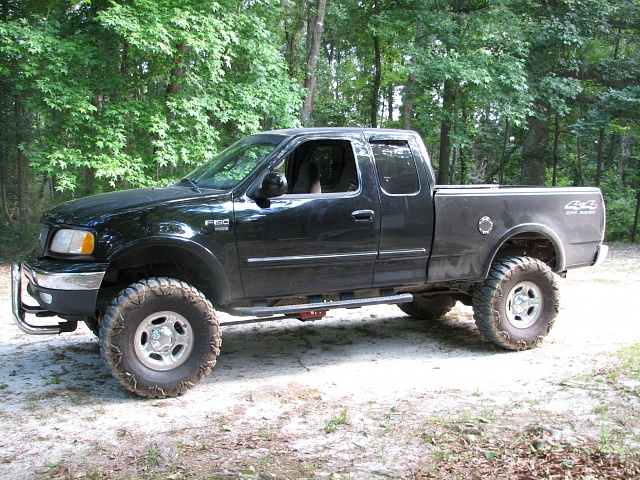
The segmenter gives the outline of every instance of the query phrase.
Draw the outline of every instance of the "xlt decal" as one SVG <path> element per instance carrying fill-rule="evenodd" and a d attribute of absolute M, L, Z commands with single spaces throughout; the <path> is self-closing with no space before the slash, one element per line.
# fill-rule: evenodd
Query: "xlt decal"
<path fill-rule="evenodd" d="M 594 200 L 581 201 L 579 200 L 574 200 L 565 205 L 564 209 L 566 215 L 595 215 L 597 208 L 597 202 Z"/>

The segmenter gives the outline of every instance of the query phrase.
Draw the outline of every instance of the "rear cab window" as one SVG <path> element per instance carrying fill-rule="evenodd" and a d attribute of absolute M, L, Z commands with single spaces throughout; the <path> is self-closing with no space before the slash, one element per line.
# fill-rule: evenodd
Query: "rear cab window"
<path fill-rule="evenodd" d="M 374 158 L 380 186 L 383 192 L 389 195 L 414 195 L 420 193 L 420 181 L 416 162 L 408 142 L 404 140 L 375 140 L 370 143 Z"/>

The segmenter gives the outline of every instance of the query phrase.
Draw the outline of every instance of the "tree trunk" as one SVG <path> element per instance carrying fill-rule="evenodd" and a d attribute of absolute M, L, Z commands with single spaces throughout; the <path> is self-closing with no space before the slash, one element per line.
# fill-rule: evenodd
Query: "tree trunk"
<path fill-rule="evenodd" d="M 635 211 L 634 222 L 632 230 L 631 242 L 636 244 L 636 237 L 638 229 L 639 218 L 640 214 L 640 191 L 638 191 L 637 194 L 636 208 Z"/>
<path fill-rule="evenodd" d="M 546 171 L 548 150 L 549 134 L 549 129 L 548 120 L 530 116 L 527 121 L 528 129 L 526 137 L 523 143 L 521 175 L 521 181 L 523 185 L 544 185 L 546 180 Z"/>
<path fill-rule="evenodd" d="M 624 168 L 628 161 L 631 155 L 630 146 L 629 134 L 625 131 L 621 137 L 620 142 L 620 152 L 618 160 L 618 179 L 620 187 L 625 185 L 625 170 Z"/>
<path fill-rule="evenodd" d="M 284 8 L 288 18 L 285 21 L 285 36 L 286 44 L 285 59 L 287 63 L 290 77 L 297 80 L 300 69 L 299 51 L 304 31 L 304 14 L 306 1 L 302 0 L 298 0 L 290 3 L 284 2 Z"/>
<path fill-rule="evenodd" d="M 381 76 L 381 63 L 380 40 L 378 36 L 374 34 L 373 38 L 374 48 L 374 66 L 375 70 L 374 75 L 374 80 L 371 98 L 371 114 L 370 119 L 372 128 L 378 128 L 378 114 L 380 98 Z"/>
<path fill-rule="evenodd" d="M 451 144 L 450 132 L 451 130 L 451 121 L 445 117 L 441 123 L 438 175 L 437 178 L 437 183 L 443 185 L 450 184 L 450 166 Z M 448 79 L 444 81 L 443 94 L 443 116 L 452 115 L 455 104 L 456 85 L 452 80 Z"/>
<path fill-rule="evenodd" d="M 21 138 L 18 138 L 16 152 L 18 176 L 18 198 L 19 220 L 22 223 L 26 223 L 30 215 L 30 211 L 27 199 L 27 174 L 28 166 L 23 151 L 20 147 L 21 142 Z M 19 127 L 24 124 L 24 112 L 21 101 L 16 98 L 14 106 L 14 110 L 16 119 L 16 125 Z"/>
<path fill-rule="evenodd" d="M 30 211 L 27 200 L 27 163 L 24 154 L 20 148 L 18 148 L 17 153 L 18 179 L 18 194 L 19 216 L 20 223 L 26 223 L 30 216 Z"/>
<path fill-rule="evenodd" d="M 311 123 L 311 115 L 313 108 L 313 104 L 316 81 L 316 68 L 319 57 L 326 5 L 326 0 L 317 0 L 315 15 L 310 15 L 308 29 L 309 45 L 307 59 L 307 70 L 304 87 L 306 95 L 301 112 L 301 120 L 304 126 L 309 126 Z"/>
<path fill-rule="evenodd" d="M 387 95 L 386 93 L 387 99 L 388 109 L 386 119 L 387 122 L 393 122 L 395 108 L 394 107 L 395 89 L 395 85 L 391 84 L 388 86 Z"/>
<path fill-rule="evenodd" d="M 415 56 L 411 56 L 411 69 L 408 75 L 406 87 L 403 92 L 402 123 L 402 129 L 409 130 L 412 128 L 413 107 L 414 103 L 416 78 L 415 71 L 417 63 Z M 419 18 L 415 36 L 416 40 L 420 38 L 424 29 L 423 21 Z"/>
<path fill-rule="evenodd" d="M 416 80 L 416 75 L 412 72 L 409 73 L 407 83 L 403 93 L 403 100 L 402 123 L 402 129 L 409 130 L 412 128 L 413 105 L 414 101 L 414 91 Z M 412 59 L 412 64 L 416 61 Z"/>
<path fill-rule="evenodd" d="M 462 181 L 456 181 L 455 175 L 461 155 L 460 146 L 458 142 L 455 142 L 452 149 L 452 160 L 450 163 L 450 168 L 449 183 L 453 183 L 453 184 L 457 183 L 462 184 Z"/>
<path fill-rule="evenodd" d="M 511 122 L 507 117 L 505 120 L 505 126 L 503 140 L 502 150 L 499 167 L 499 172 L 498 183 L 503 185 L 504 181 L 504 167 L 510 155 L 507 151 L 507 147 L 511 134 Z"/>
<path fill-rule="evenodd" d="M 558 150 L 559 136 L 559 119 L 556 113 L 555 119 L 554 136 L 553 153 L 552 157 L 553 165 L 552 182 L 552 186 L 556 186 L 557 182 L 558 153 L 557 155 Z"/>
<path fill-rule="evenodd" d="M 437 179 L 437 183 L 443 185 L 449 184 L 450 155 L 451 151 L 450 128 L 446 122 L 441 123 L 439 158 L 438 172 Z"/>
<path fill-rule="evenodd" d="M 617 140 L 617 136 L 615 132 L 610 135 L 610 140 L 609 149 L 607 157 L 604 168 L 605 172 L 606 171 L 610 170 L 613 164 L 615 155 L 615 148 Z"/>
<path fill-rule="evenodd" d="M 582 162 L 581 159 L 582 157 L 581 152 L 580 139 L 578 138 L 576 146 L 576 154 L 577 176 L 577 180 L 576 182 L 577 186 L 583 186 Z"/>
<path fill-rule="evenodd" d="M 605 135 L 605 130 L 603 126 L 599 132 L 598 144 L 597 149 L 597 159 L 595 181 L 595 186 L 600 187 L 602 175 L 603 161 L 603 154 Z"/>
<path fill-rule="evenodd" d="M 0 152 L 0 189 L 2 201 L 2 210 L 4 215 L 8 222 L 14 223 L 14 219 L 9 209 L 7 194 L 7 181 L 6 160 L 2 152 Z"/>
<path fill-rule="evenodd" d="M 184 54 L 186 51 L 186 44 L 183 42 L 176 46 L 177 53 L 174 64 L 175 63 L 174 67 L 172 71 L 170 80 L 166 90 L 167 95 L 171 95 L 180 92 L 181 88 L 181 82 L 184 75 L 184 71 L 183 67 L 184 63 Z"/>

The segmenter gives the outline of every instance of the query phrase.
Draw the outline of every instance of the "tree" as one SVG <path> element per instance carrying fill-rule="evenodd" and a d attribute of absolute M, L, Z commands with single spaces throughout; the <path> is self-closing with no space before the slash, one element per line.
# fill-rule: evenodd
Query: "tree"
<path fill-rule="evenodd" d="M 307 38 L 308 47 L 307 52 L 306 72 L 304 85 L 305 97 L 301 112 L 301 120 L 304 125 L 310 125 L 317 79 L 316 74 L 316 69 L 318 62 L 324 25 L 324 19 L 326 8 L 326 0 L 317 0 L 315 7 L 311 11 L 308 17 Z"/>
<path fill-rule="evenodd" d="M 550 124 L 554 115 L 565 116 L 569 113 L 568 104 L 577 98 L 581 90 L 580 78 L 583 71 L 583 55 L 588 46 L 590 38 L 597 34 L 599 28 L 607 23 L 607 15 L 611 12 L 609 2 L 601 0 L 570 2 L 563 0 L 546 1 L 524 0 L 520 2 L 514 2 L 514 9 L 523 19 L 523 30 L 526 41 L 530 44 L 527 62 L 527 70 L 533 97 L 531 113 L 527 119 L 527 130 L 522 149 L 522 175 L 521 180 L 523 184 L 544 185 L 546 178 L 546 167 L 551 164 L 551 155 L 549 150 L 550 132 Z"/>
<path fill-rule="evenodd" d="M 30 92 L 22 101 L 30 117 L 38 120 L 30 128 L 39 135 L 21 143 L 25 158 L 38 173 L 54 180 L 56 189 L 63 191 L 77 189 L 81 177 L 88 186 L 85 192 L 94 192 L 122 182 L 129 186 L 154 184 L 167 175 L 179 174 L 211 157 L 219 147 L 244 134 L 267 126 L 294 125 L 300 90 L 289 78 L 276 42 L 254 10 L 202 1 L 181 2 L 136 0 L 122 3 L 94 0 L 91 4 L 81 3 L 69 9 L 63 7 L 33 20 L 22 18 L 9 19 L 4 25 L 11 32 L 2 49 L 21 59 L 17 82 L 21 92 Z"/>
<path fill-rule="evenodd" d="M 421 95 L 423 105 L 416 107 L 419 128 L 438 143 L 438 182 L 444 184 L 453 182 L 455 161 L 471 146 L 478 119 L 486 118 L 498 119 L 505 117 L 511 122 L 521 122 L 526 114 L 529 102 L 523 60 L 526 50 L 518 34 L 518 24 L 504 2 L 459 2 L 454 0 L 446 2 L 424 0 L 416 4 L 414 14 L 418 19 L 417 35 L 411 55 L 415 62 L 416 94 Z M 432 132 L 439 132 L 436 138 Z"/>
<path fill-rule="evenodd" d="M 181 176 L 242 135 L 256 130 L 299 125 L 356 126 L 413 128 L 421 133 L 432 154 L 440 183 L 511 183 L 601 186 L 609 205 L 608 235 L 617 239 L 631 238 L 638 229 L 632 221 L 640 203 L 639 129 L 637 110 L 640 97 L 640 3 L 623 0 L 407 0 L 349 0 L 328 3 L 324 0 L 262 0 L 257 2 L 186 0 L 100 0 L 84 1 L 0 0 L 0 191 L 5 222 L 24 225 L 48 202 L 118 188 L 157 184 Z"/>

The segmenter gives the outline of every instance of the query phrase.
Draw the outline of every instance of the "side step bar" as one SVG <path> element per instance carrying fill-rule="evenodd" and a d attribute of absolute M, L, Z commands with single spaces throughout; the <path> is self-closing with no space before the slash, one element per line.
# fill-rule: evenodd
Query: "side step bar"
<path fill-rule="evenodd" d="M 265 306 L 245 307 L 236 307 L 225 310 L 227 313 L 238 316 L 262 316 L 285 315 L 314 311 L 323 311 L 340 308 L 355 308 L 359 307 L 383 304 L 395 304 L 411 302 L 413 299 L 413 294 L 394 294 L 385 296 L 370 298 L 329 301 L 320 301 L 303 304 L 277 306 L 269 307 Z"/>

